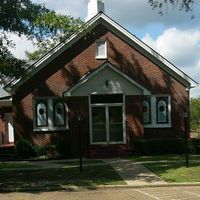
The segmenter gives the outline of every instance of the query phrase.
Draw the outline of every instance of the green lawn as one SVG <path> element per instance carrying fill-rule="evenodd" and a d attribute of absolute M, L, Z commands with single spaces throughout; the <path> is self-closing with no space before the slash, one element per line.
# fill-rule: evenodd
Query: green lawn
<path fill-rule="evenodd" d="M 168 182 L 200 182 L 200 163 L 190 163 L 190 167 L 188 168 L 185 167 L 184 163 L 180 162 L 166 162 L 162 163 L 156 162 L 158 163 L 146 163 L 143 165 L 159 176 L 164 180 Z"/>
<path fill-rule="evenodd" d="M 140 162 L 147 161 L 158 161 L 162 160 L 177 161 L 183 161 L 184 163 L 185 158 L 185 154 L 181 154 L 183 155 L 160 155 L 144 156 L 133 156 L 128 158 L 135 161 L 142 161 Z M 198 161 L 200 162 L 200 155 L 189 155 L 189 160 L 193 160 Z"/>
<path fill-rule="evenodd" d="M 14 169 L 27 168 L 31 168 L 36 166 L 30 165 L 32 164 L 20 163 L 0 163 L 0 169 Z"/>
<path fill-rule="evenodd" d="M 16 170 L 8 171 L 6 174 L 5 171 L 0 171 L 0 189 L 8 187 L 9 188 L 13 188 L 18 187 L 22 188 L 38 186 L 46 187 L 53 186 L 59 188 L 70 186 L 85 186 L 94 187 L 98 185 L 113 185 L 126 184 L 117 173 L 113 169 L 113 168 L 108 165 L 102 165 L 100 166 L 90 166 L 84 167 L 82 173 L 79 172 L 79 168 L 75 167 L 76 168 L 64 168 L 40 169 L 20 170 Z"/>
<path fill-rule="evenodd" d="M 79 166 L 79 161 L 56 161 L 52 163 L 57 164 L 69 166 L 68 165 L 70 166 L 74 165 Z M 101 160 L 83 160 L 83 165 L 92 164 L 106 164 Z"/>
<path fill-rule="evenodd" d="M 168 182 L 200 182 L 200 155 L 189 155 L 189 163 L 190 167 L 188 168 L 185 167 L 185 157 L 184 153 L 183 155 L 162 155 L 142 156 L 133 156 L 128 158 L 137 162 L 144 162 L 143 165 L 159 176 L 164 180 Z M 150 162 L 153 161 L 152 163 Z"/>

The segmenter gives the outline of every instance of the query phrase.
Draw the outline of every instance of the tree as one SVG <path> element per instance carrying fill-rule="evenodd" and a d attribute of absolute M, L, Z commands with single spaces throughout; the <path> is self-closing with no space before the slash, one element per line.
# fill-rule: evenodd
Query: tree
<path fill-rule="evenodd" d="M 43 5 L 38 4 L 34 4 L 28 0 L 1 0 L 0 7 L 0 82 L 4 83 L 10 78 L 15 77 L 19 77 L 19 76 L 27 65 L 25 60 L 18 59 L 13 56 L 8 47 L 14 47 L 13 41 L 8 38 L 7 33 L 10 32 L 18 34 L 19 36 L 23 34 L 33 38 L 35 34 L 34 24 L 33 23 L 36 19 L 39 14 L 49 12 Z"/>
<path fill-rule="evenodd" d="M 162 16 L 163 12 L 163 7 L 168 5 L 169 4 L 174 5 L 172 6 L 177 5 L 181 11 L 190 12 L 193 10 L 193 5 L 195 1 L 196 0 L 148 0 L 148 1 L 154 10 L 155 9 L 159 9 L 159 12 Z"/>
<path fill-rule="evenodd" d="M 42 46 L 48 40 L 46 39 L 52 37 L 54 41 L 57 41 L 53 38 L 59 35 L 59 33 L 70 33 L 75 30 L 80 23 L 80 19 L 75 19 L 68 16 L 61 15 L 57 15 L 54 11 L 48 9 L 42 4 L 31 3 L 31 0 L 0 0 L 0 63 L 0 82 L 5 83 L 9 78 L 18 77 L 22 74 L 24 70 L 28 65 L 26 61 L 19 59 L 15 58 L 9 50 L 9 47 L 14 47 L 14 42 L 7 37 L 7 33 L 9 32 L 17 34 L 21 36 L 22 34 L 27 36 L 29 40 L 36 41 Z M 65 29 L 60 25 L 65 22 Z M 61 31 L 64 29 L 66 31 Z M 64 20 L 64 22 L 61 21 Z"/>
<path fill-rule="evenodd" d="M 192 98 L 190 102 L 190 106 L 191 116 L 190 115 L 191 121 L 191 130 L 194 132 L 200 132 L 200 98 Z"/>
<path fill-rule="evenodd" d="M 40 27 L 40 32 L 37 33 L 35 44 L 36 45 L 38 49 L 35 51 L 31 53 L 26 51 L 26 54 L 29 60 L 30 61 L 34 61 L 38 59 L 57 44 L 66 38 L 67 38 L 79 28 L 83 23 L 80 19 L 73 18 L 69 16 L 58 14 L 57 14 L 53 11 L 46 13 L 38 16 L 34 23 L 35 27 Z M 44 36 L 43 32 L 47 33 Z"/>

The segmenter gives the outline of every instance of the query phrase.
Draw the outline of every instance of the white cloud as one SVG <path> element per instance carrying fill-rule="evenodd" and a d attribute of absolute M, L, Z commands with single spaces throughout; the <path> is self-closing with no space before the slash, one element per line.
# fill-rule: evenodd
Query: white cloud
<path fill-rule="evenodd" d="M 170 6 L 170 4 L 166 7 L 163 8 L 164 15 L 162 16 L 158 14 L 158 10 L 153 10 L 147 0 L 125 0 L 121 1 L 111 0 L 104 0 L 107 14 L 125 26 L 128 26 L 143 27 L 150 23 L 161 23 L 165 25 L 166 27 L 173 26 L 175 25 L 179 27 L 182 26 L 191 27 L 198 26 L 199 24 L 199 12 L 200 2 L 196 1 L 194 7 L 196 11 L 198 12 L 194 11 L 195 17 L 192 21 L 191 17 L 192 13 L 179 12 L 179 8 Z"/>
<path fill-rule="evenodd" d="M 180 30 L 176 28 L 171 28 L 165 30 L 162 35 L 161 35 L 154 40 L 148 33 L 143 39 L 144 42 L 151 46 L 162 55 L 177 65 L 182 67 L 186 67 L 189 65 L 194 65 L 200 57 L 200 30 Z"/>
<path fill-rule="evenodd" d="M 195 30 L 191 29 L 187 30 L 180 30 L 176 28 L 171 28 L 164 31 L 163 34 L 154 39 L 148 34 L 147 33 L 143 39 L 143 41 L 146 43 L 159 53 L 170 61 L 182 70 L 188 75 L 195 79 L 196 81 L 200 82 L 200 30 Z M 199 87 L 197 88 L 192 90 L 191 94 L 196 97 L 200 95 L 200 89 Z"/>
<path fill-rule="evenodd" d="M 12 52 L 15 56 L 16 57 L 21 59 L 25 59 L 26 58 L 25 54 L 25 50 L 26 50 L 30 52 L 34 51 L 36 49 L 33 45 L 32 42 L 28 40 L 25 36 L 22 36 L 20 37 L 15 34 L 9 34 L 7 35 L 13 42 L 14 40 L 15 46 L 16 44 L 15 48 L 10 48 L 11 54 Z"/>
<path fill-rule="evenodd" d="M 196 12 L 194 11 L 195 17 L 192 21 L 191 18 L 191 13 L 179 12 L 179 8 L 168 5 L 168 7 L 164 7 L 163 12 L 164 10 L 164 15 L 162 16 L 158 14 L 158 10 L 153 10 L 147 0 L 125 0 L 121 1 L 111 0 L 102 0 L 105 4 L 105 13 L 115 20 L 121 24 L 126 27 L 132 26 L 137 28 L 139 27 L 143 27 L 150 23 L 161 23 L 168 27 L 174 25 L 179 26 L 177 27 L 184 26 L 189 27 L 199 26 L 199 13 L 200 3 L 197 1 L 195 1 L 194 9 Z M 86 4 L 87 0 L 73 0 L 75 1 L 67 0 L 33 0 L 34 2 L 39 3 L 44 3 L 48 8 L 53 9 L 58 13 L 66 14 L 67 15 L 71 15 L 75 17 L 80 17 L 84 20 L 86 16 L 87 6 Z"/>
<path fill-rule="evenodd" d="M 61 14 L 70 15 L 74 17 L 82 17 L 80 18 L 84 19 L 86 15 L 86 9 L 87 9 L 86 5 L 86 0 L 73 0 L 75 1 L 67 0 L 34 0 L 34 2 L 39 3 L 44 3 L 47 8 L 55 10 L 56 12 Z"/>

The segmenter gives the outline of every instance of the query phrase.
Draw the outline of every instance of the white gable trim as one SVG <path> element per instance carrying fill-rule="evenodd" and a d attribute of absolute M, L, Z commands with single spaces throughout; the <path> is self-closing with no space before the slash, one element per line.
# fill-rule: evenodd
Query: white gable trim
<path fill-rule="evenodd" d="M 108 67 L 128 81 L 135 86 L 136 86 L 142 90 L 143 91 L 143 95 L 151 95 L 151 92 L 136 82 L 128 76 L 115 67 L 110 63 L 108 62 L 106 62 L 103 64 L 94 71 L 87 75 L 82 77 L 79 82 L 66 91 L 63 92 L 63 97 L 72 96 L 72 92 L 76 90 L 76 89 L 80 87 L 90 79 L 97 74 L 101 72 L 104 68 Z"/>
<path fill-rule="evenodd" d="M 101 12 L 89 21 L 82 26 L 79 30 L 70 37 L 56 46 L 45 55 L 33 64 L 27 71 L 22 78 L 11 81 L 5 88 L 6 91 L 10 91 L 14 94 L 15 89 L 24 83 L 49 63 L 55 59 L 59 55 L 71 46 L 77 41 L 85 34 L 89 32 L 96 26 L 101 23 L 120 37 L 122 38 L 139 51 L 149 58 L 159 66 L 173 77 L 179 81 L 188 88 L 196 87 L 199 84 L 183 72 L 151 48 L 140 40 L 125 29 L 117 23 L 103 13 Z"/>

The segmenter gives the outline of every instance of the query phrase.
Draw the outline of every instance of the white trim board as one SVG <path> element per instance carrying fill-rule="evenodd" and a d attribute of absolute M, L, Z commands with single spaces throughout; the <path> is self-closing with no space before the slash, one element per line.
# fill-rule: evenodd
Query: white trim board
<path fill-rule="evenodd" d="M 79 30 L 70 37 L 56 46 L 45 55 L 33 64 L 27 71 L 22 78 L 13 80 L 9 84 L 4 87 L 6 91 L 14 93 L 16 88 L 23 84 L 49 63 L 53 60 L 59 55 L 70 47 L 82 37 L 89 32 L 95 27 L 100 24 L 104 25 L 106 27 L 113 32 L 118 36 L 123 39 L 140 52 L 147 57 L 153 62 L 155 63 L 168 73 L 177 80 L 188 88 L 196 87 L 199 84 L 191 78 L 159 54 L 128 31 L 113 20 L 103 13 L 101 12 L 95 16 L 81 27 Z"/>

